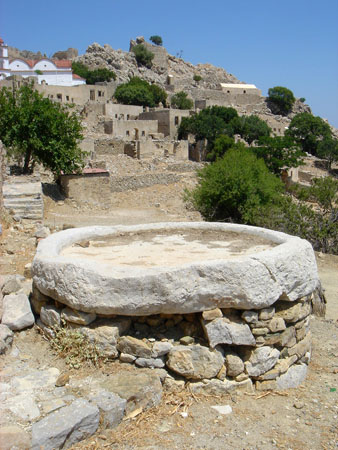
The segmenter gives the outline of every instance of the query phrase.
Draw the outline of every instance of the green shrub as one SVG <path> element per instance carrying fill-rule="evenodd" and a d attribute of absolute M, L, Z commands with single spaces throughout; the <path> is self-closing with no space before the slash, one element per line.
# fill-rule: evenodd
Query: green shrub
<path fill-rule="evenodd" d="M 226 221 L 253 224 L 257 208 L 271 206 L 281 194 L 283 187 L 281 181 L 269 171 L 262 160 L 258 160 L 251 150 L 243 148 L 230 148 L 223 158 L 203 168 L 198 174 L 198 184 L 194 190 L 186 193 L 186 200 L 191 202 L 207 221 Z"/>
<path fill-rule="evenodd" d="M 151 85 L 147 82 L 137 77 L 133 77 L 129 82 L 119 85 L 116 89 L 114 96 L 119 103 L 130 105 L 136 105 L 153 107 L 158 105 L 161 101 L 165 106 L 166 102 L 167 95 L 165 91 L 155 84 Z"/>
<path fill-rule="evenodd" d="M 86 66 L 82 63 L 78 62 L 72 62 L 72 71 L 76 74 L 85 79 L 86 79 L 86 84 L 94 85 L 96 82 L 111 81 L 111 79 L 116 80 L 116 73 L 105 68 L 95 69 L 96 70 L 91 70 Z"/>
<path fill-rule="evenodd" d="M 202 80 L 203 79 L 200 75 L 196 74 L 194 74 L 193 79 L 194 81 L 198 82 Z"/>
<path fill-rule="evenodd" d="M 163 42 L 162 37 L 158 35 L 154 35 L 149 38 L 151 42 L 152 42 L 156 45 L 158 46 L 162 46 Z"/>
<path fill-rule="evenodd" d="M 189 99 L 186 93 L 182 91 L 180 91 L 172 96 L 171 101 L 171 106 L 174 108 L 184 110 L 188 110 L 193 108 L 193 100 Z"/>
<path fill-rule="evenodd" d="M 287 115 L 292 109 L 295 99 L 293 92 L 286 87 L 276 86 L 268 90 L 268 100 L 270 104 L 274 107 L 276 113 L 279 113 L 283 115 Z"/>
<path fill-rule="evenodd" d="M 132 52 L 134 53 L 136 60 L 139 65 L 146 66 L 147 68 L 151 68 L 152 66 L 152 61 L 154 57 L 154 54 L 150 51 L 142 44 L 138 44 L 132 48 Z"/>

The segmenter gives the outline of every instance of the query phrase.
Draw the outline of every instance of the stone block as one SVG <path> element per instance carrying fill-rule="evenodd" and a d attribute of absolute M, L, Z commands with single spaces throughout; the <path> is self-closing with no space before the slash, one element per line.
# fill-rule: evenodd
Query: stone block
<path fill-rule="evenodd" d="M 266 346 L 263 346 L 252 351 L 247 353 L 248 357 L 245 363 L 245 368 L 247 373 L 251 376 L 256 377 L 261 375 L 274 367 L 279 357 L 280 353 L 277 349 Z"/>
<path fill-rule="evenodd" d="M 50 450 L 58 448 L 67 448 L 80 441 L 94 434 L 98 427 L 100 416 L 99 409 L 84 399 L 77 399 L 70 405 L 53 412 L 46 417 L 32 425 L 32 450 L 40 450 L 41 446 L 45 450 Z"/>
<path fill-rule="evenodd" d="M 135 361 L 136 366 L 146 368 L 152 368 L 150 369 L 157 368 L 163 368 L 165 365 L 162 359 L 160 358 L 137 358 Z"/>
<path fill-rule="evenodd" d="M 46 327 L 51 328 L 59 328 L 61 325 L 61 311 L 53 305 L 46 305 L 41 307 L 40 314 L 40 319 L 41 321 Z"/>
<path fill-rule="evenodd" d="M 259 320 L 267 320 L 272 319 L 275 313 L 275 308 L 273 307 L 268 307 L 270 308 L 265 308 L 260 311 L 259 314 Z"/>
<path fill-rule="evenodd" d="M 141 340 L 135 338 L 130 336 L 124 336 L 119 339 L 117 346 L 117 349 L 122 353 L 126 353 L 135 356 L 139 358 L 151 358 L 152 351 L 151 347 Z"/>
<path fill-rule="evenodd" d="M 179 345 L 172 348 L 168 355 L 167 366 L 176 373 L 188 379 L 208 379 L 216 377 L 223 365 L 224 359 L 220 352 L 216 350 L 212 351 L 205 347 L 198 345 L 185 346 Z"/>
<path fill-rule="evenodd" d="M 311 351 L 311 333 L 309 332 L 305 337 L 304 339 L 300 341 L 292 347 L 288 349 L 288 355 L 291 356 L 295 355 L 299 358 L 303 357 L 307 352 Z"/>
<path fill-rule="evenodd" d="M 248 310 L 250 311 L 244 311 L 241 316 L 245 321 L 246 322 L 251 324 L 255 324 L 258 322 L 258 318 L 259 316 L 257 311 L 252 311 Z"/>
<path fill-rule="evenodd" d="M 169 353 L 169 352 L 173 346 L 174 345 L 170 342 L 155 342 L 152 348 L 152 356 L 153 358 L 157 358 L 161 356 L 163 356 Z"/>
<path fill-rule="evenodd" d="M 286 323 L 292 322 L 297 322 L 307 317 L 311 312 L 311 304 L 308 302 L 304 303 L 302 302 L 298 302 L 294 304 L 290 304 L 289 302 L 279 302 L 276 306 L 276 314 L 275 312 L 276 317 L 283 318 Z"/>
<path fill-rule="evenodd" d="M 203 310 L 202 316 L 204 320 L 209 321 L 219 318 L 223 317 L 223 313 L 222 312 L 219 308 L 215 308 L 215 309 L 204 311 Z"/>
<path fill-rule="evenodd" d="M 295 388 L 299 386 L 305 379 L 307 374 L 307 364 L 295 364 L 290 367 L 287 372 L 280 376 L 276 381 L 278 389 L 286 389 Z"/>
<path fill-rule="evenodd" d="M 286 328 L 285 322 L 283 318 L 279 317 L 275 317 L 271 319 L 268 325 L 269 330 L 273 333 L 285 330 Z"/>
<path fill-rule="evenodd" d="M 127 401 L 115 394 L 105 390 L 100 390 L 99 392 L 93 393 L 88 397 L 90 402 L 98 407 L 100 411 L 101 415 L 101 420 L 104 427 L 109 428 L 114 428 L 119 425 L 123 418 L 126 407 Z"/>
<path fill-rule="evenodd" d="M 85 326 L 88 325 L 93 322 L 96 318 L 96 314 L 94 313 L 87 313 L 69 308 L 70 307 L 67 307 L 62 310 L 61 317 L 68 322 L 71 322 L 76 324 Z"/>
<path fill-rule="evenodd" d="M 227 371 L 227 375 L 233 377 L 237 377 L 240 373 L 244 372 L 244 363 L 242 360 L 235 352 L 231 351 L 226 351 L 225 356 L 225 363 Z"/>
<path fill-rule="evenodd" d="M 219 318 L 209 322 L 203 322 L 203 326 L 208 339 L 209 343 L 212 348 L 216 347 L 218 344 L 241 345 L 255 345 L 255 339 L 251 332 L 250 328 L 247 324 L 241 323 L 229 322 L 229 320 L 225 318 Z"/>
<path fill-rule="evenodd" d="M 2 324 L 6 325 L 12 330 L 21 330 L 30 326 L 34 324 L 34 318 L 27 295 L 20 293 L 18 294 L 12 294 L 4 296 L 3 301 L 3 307 Z"/>

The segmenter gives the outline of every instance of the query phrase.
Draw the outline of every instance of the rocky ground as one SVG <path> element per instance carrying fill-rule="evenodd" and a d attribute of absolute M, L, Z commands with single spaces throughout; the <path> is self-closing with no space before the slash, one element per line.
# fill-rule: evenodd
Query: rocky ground
<path fill-rule="evenodd" d="M 0 391 L 2 410 L 0 417 L 0 449 L 11 448 L 10 442 L 16 443 L 18 448 L 30 448 L 29 435 L 32 425 L 36 435 L 43 432 L 37 425 L 49 412 L 57 413 L 62 406 L 68 406 L 68 421 L 72 422 L 71 418 L 86 413 L 90 424 L 99 420 L 95 409 L 102 399 L 97 399 L 114 383 L 119 386 L 121 397 L 124 391 L 133 392 L 134 409 L 130 415 L 127 410 L 123 421 L 115 428 L 107 428 L 102 419 L 97 432 L 87 439 L 73 445 L 74 449 L 112 448 L 117 449 L 259 449 L 338 449 L 338 276 L 338 256 L 317 254 L 319 272 L 328 300 L 326 318 L 312 317 L 313 352 L 306 381 L 298 388 L 280 392 L 238 392 L 225 395 L 205 396 L 192 394 L 187 387 L 176 386 L 176 392 L 171 392 L 169 383 L 163 383 L 161 370 L 140 369 L 115 361 L 107 363 L 98 368 L 88 365 L 70 370 L 65 361 L 49 344 L 36 325 L 19 332 L 15 332 L 12 346 L 0 359 L 1 370 Z M 178 183 L 157 186 L 114 194 L 113 205 L 110 209 L 95 208 L 53 196 L 45 196 L 45 224 L 53 230 L 69 226 L 80 226 L 96 224 L 131 224 L 162 221 L 188 221 L 201 219 L 197 213 L 186 209 L 182 199 L 183 189 L 193 185 L 194 179 L 188 176 Z M 39 237 L 39 224 L 27 221 L 9 223 L 0 239 L 0 274 L 23 274 L 27 263 L 32 260 Z M 30 292 L 30 281 L 23 283 L 23 292 Z M 115 413 L 122 406 L 112 397 Z M 53 423 L 42 422 L 43 428 L 53 427 Z M 116 416 L 110 422 L 112 426 L 120 420 Z M 213 406 L 225 406 L 217 410 Z"/>

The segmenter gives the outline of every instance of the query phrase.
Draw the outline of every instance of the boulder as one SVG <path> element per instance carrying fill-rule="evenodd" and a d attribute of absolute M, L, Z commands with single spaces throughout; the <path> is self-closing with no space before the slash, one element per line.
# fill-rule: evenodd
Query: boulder
<path fill-rule="evenodd" d="M 0 324 L 0 354 L 2 354 L 9 349 L 12 344 L 14 334 L 13 333 L 9 327 L 4 324 Z"/>
<path fill-rule="evenodd" d="M 305 380 L 307 372 L 307 364 L 295 364 L 290 367 L 287 372 L 282 375 L 276 379 L 277 387 L 279 389 L 288 389 L 297 387 Z"/>
<path fill-rule="evenodd" d="M 219 318 L 209 322 L 203 322 L 203 326 L 211 347 L 214 348 L 219 344 L 240 345 L 255 345 L 255 339 L 251 331 L 249 326 L 245 323 L 241 323 L 229 322 L 229 320 L 225 318 Z"/>
<path fill-rule="evenodd" d="M 46 327 L 51 328 L 59 328 L 61 324 L 61 311 L 53 305 L 46 305 L 41 307 L 40 314 L 40 319 L 41 321 Z"/>
<path fill-rule="evenodd" d="M 225 364 L 227 371 L 227 375 L 232 377 L 236 377 L 237 376 L 244 371 L 244 363 L 242 360 L 235 352 L 231 351 L 227 351 L 225 354 Z"/>
<path fill-rule="evenodd" d="M 68 322 L 71 322 L 76 324 L 85 326 L 88 325 L 93 322 L 96 318 L 96 314 L 94 313 L 87 313 L 80 311 L 74 310 L 68 307 L 67 307 L 62 310 L 61 317 Z"/>
<path fill-rule="evenodd" d="M 3 299 L 3 307 L 2 324 L 6 325 L 12 330 L 21 330 L 30 326 L 34 324 L 34 318 L 27 295 L 20 293 L 18 294 L 14 294 L 6 295 Z"/>
<path fill-rule="evenodd" d="M 222 354 L 217 350 L 212 351 L 206 347 L 198 345 L 191 345 L 189 346 L 179 345 L 172 348 L 168 355 L 167 366 L 176 373 L 188 379 L 209 379 L 217 376 L 223 364 L 224 360 Z"/>
<path fill-rule="evenodd" d="M 106 428 L 114 428 L 121 422 L 124 415 L 125 410 L 127 401 L 115 394 L 104 390 L 99 391 L 91 394 L 88 398 L 90 402 L 98 407 L 100 411 L 101 415 L 101 420 L 103 424 Z"/>
<path fill-rule="evenodd" d="M 32 425 L 32 450 L 39 450 L 42 448 L 45 450 L 52 450 L 58 448 L 67 448 L 80 441 L 94 434 L 98 427 L 99 423 L 100 415 L 98 407 L 89 403 L 84 399 L 77 399 L 69 406 L 64 407 L 50 414 L 46 417 Z"/>
<path fill-rule="evenodd" d="M 249 359 L 245 363 L 245 369 L 249 376 L 257 377 L 261 375 L 274 367 L 279 357 L 280 353 L 277 349 L 265 346 L 254 349 L 251 353 Z"/>
<path fill-rule="evenodd" d="M 118 343 L 117 348 L 121 353 L 125 353 L 141 358 L 150 358 L 152 353 L 151 347 L 141 340 L 135 338 L 130 336 L 124 336 L 119 339 Z"/>

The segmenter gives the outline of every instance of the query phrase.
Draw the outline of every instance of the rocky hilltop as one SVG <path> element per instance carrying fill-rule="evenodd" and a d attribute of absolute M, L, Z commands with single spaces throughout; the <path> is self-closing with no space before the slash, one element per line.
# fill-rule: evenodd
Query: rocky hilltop
<path fill-rule="evenodd" d="M 115 72 L 117 77 L 116 80 L 118 84 L 126 82 L 133 76 L 137 76 L 149 82 L 153 82 L 163 85 L 167 84 L 169 74 L 174 78 L 176 84 L 178 82 L 183 85 L 194 87 L 199 86 L 205 89 L 217 89 L 220 83 L 242 83 L 234 75 L 230 74 L 222 68 L 216 67 L 210 64 L 202 64 L 194 65 L 168 53 L 165 48 L 156 46 L 145 42 L 143 37 L 138 37 L 135 41 L 131 40 L 130 49 L 136 44 L 141 43 L 146 46 L 148 50 L 152 51 L 155 55 L 152 68 L 149 69 L 143 66 L 138 66 L 136 59 L 132 51 L 127 52 L 120 50 L 114 50 L 110 45 L 106 44 L 103 46 L 97 43 L 91 44 L 84 55 L 79 56 L 76 60 L 86 65 L 92 69 L 99 68 L 106 68 Z M 202 79 L 198 82 L 194 81 L 194 75 L 199 75 Z"/>

